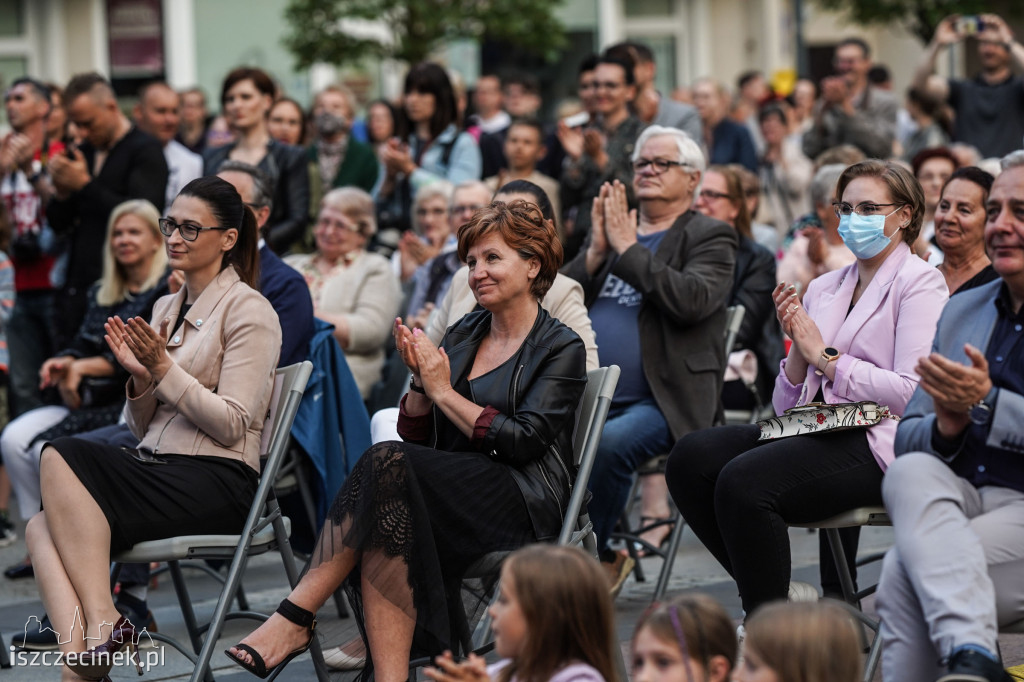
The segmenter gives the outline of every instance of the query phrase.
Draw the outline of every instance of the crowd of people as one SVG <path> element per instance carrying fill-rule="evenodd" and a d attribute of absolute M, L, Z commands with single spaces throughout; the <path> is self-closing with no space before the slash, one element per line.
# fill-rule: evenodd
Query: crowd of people
<path fill-rule="evenodd" d="M 5 428 L 0 436 L 0 545 L 15 543 L 14 496 L 30 555 L 4 572 L 12 580 L 35 576 L 53 631 L 68 632 L 77 607 L 99 648 L 76 638 L 59 646 L 81 654 L 64 678 L 102 679 L 106 658 L 152 620 L 146 601 L 148 567 L 126 567 L 116 601 L 107 585 L 110 554 L 141 541 L 187 532 L 232 532 L 242 525 L 259 478 L 258 450 L 274 369 L 310 358 L 315 330 L 325 324 L 352 374 L 354 404 L 373 417 L 373 442 L 337 489 L 302 579 L 267 622 L 228 651 L 233 661 L 262 678 L 309 648 L 318 607 L 343 586 L 361 621 L 362 640 L 326 650 L 329 664 L 387 680 L 406 679 L 410 655 L 437 655 L 455 645 L 464 574 L 486 556 L 505 555 L 492 613 L 500 665 L 442 655 L 427 675 L 436 681 L 615 679 L 611 602 L 635 564 L 615 540 L 638 468 L 667 454 L 664 476 L 645 476 L 642 492 L 643 543 L 656 548 L 671 534 L 669 501 L 736 583 L 745 615 L 739 629 L 709 597 L 684 594 L 650 611 L 635 627 L 631 667 L 635 679 L 824 681 L 860 679 L 859 637 L 847 613 L 831 604 L 791 604 L 788 524 L 807 524 L 857 507 L 886 504 L 895 528 L 896 543 L 885 559 L 878 596 L 885 680 L 1005 680 L 994 634 L 1024 614 L 1013 587 L 1023 554 L 1013 516 L 1024 502 L 1019 424 L 1024 412 L 1024 214 L 1024 49 L 1000 16 L 984 14 L 970 33 L 955 16 L 941 21 L 902 104 L 861 38 L 837 43 L 833 75 L 776 93 L 759 72 L 743 73 L 734 87 L 705 76 L 667 96 L 656 91 L 654 53 L 640 41 L 615 44 L 579 64 L 577 97 L 552 105 L 532 75 L 485 73 L 468 93 L 459 74 L 430 61 L 410 66 L 400 99 L 361 102 L 340 83 L 318 91 L 308 112 L 260 68 L 238 67 L 224 77 L 216 116 L 202 91 L 147 82 L 127 115 L 110 82 L 96 72 L 76 75 L 64 87 L 23 76 L 9 85 L 3 98 L 11 131 L 0 142 L 0 365 L 6 384 Z M 621 371 L 588 487 L 599 558 L 536 544 L 556 538 L 573 481 L 572 430 L 589 369 L 615 364 Z M 752 421 L 810 405 L 877 402 L 879 424 L 830 430 L 824 413 L 792 437 L 772 436 Z M 970 80 L 942 79 L 933 70 L 942 48 L 968 38 L 976 44 L 981 72 Z M 843 598 L 832 554 L 822 539 L 821 580 L 824 596 Z M 730 306 L 745 311 L 732 348 L 722 343 Z M 840 533 L 849 564 L 857 554 L 857 528 Z M 751 424 L 723 426 L 725 409 L 749 412 Z"/>

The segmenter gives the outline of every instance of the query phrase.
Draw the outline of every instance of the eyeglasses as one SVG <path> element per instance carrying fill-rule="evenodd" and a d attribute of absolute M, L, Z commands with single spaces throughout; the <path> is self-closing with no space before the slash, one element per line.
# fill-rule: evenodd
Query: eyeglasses
<path fill-rule="evenodd" d="M 702 189 L 699 194 L 700 197 L 706 201 L 713 201 L 724 198 L 732 200 L 733 198 L 730 194 L 724 193 L 709 189 Z"/>
<path fill-rule="evenodd" d="M 458 205 L 451 207 L 451 215 L 459 215 L 467 213 L 474 213 L 478 210 L 484 206 L 476 203 L 471 205 Z"/>
<path fill-rule="evenodd" d="M 837 217 L 848 216 L 853 212 L 860 216 L 870 216 L 878 214 L 882 208 L 896 206 L 903 206 L 903 203 L 884 203 L 862 202 L 855 207 L 845 202 L 833 202 L 832 206 Z"/>
<path fill-rule="evenodd" d="M 624 86 L 624 83 L 620 83 L 605 81 L 595 81 L 592 88 L 597 89 L 614 90 Z"/>
<path fill-rule="evenodd" d="M 657 175 L 667 172 L 671 167 L 676 166 L 683 168 L 689 168 L 688 164 L 681 162 L 662 159 L 648 159 L 640 158 L 632 163 L 632 167 L 635 173 L 647 170 Z"/>
<path fill-rule="evenodd" d="M 184 240 L 191 242 L 196 240 L 202 231 L 213 230 L 222 231 L 235 228 L 219 226 L 204 227 L 190 223 L 179 223 L 167 218 L 163 218 L 158 221 L 159 228 L 162 234 L 166 237 L 171 237 L 176 229 Z"/>

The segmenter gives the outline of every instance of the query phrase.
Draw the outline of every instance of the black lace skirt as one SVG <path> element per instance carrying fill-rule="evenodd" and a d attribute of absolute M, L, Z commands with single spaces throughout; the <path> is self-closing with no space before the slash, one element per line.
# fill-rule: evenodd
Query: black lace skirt
<path fill-rule="evenodd" d="M 311 569 L 329 560 L 343 547 L 357 550 L 359 561 L 344 583 L 365 639 L 362 614 L 362 589 L 365 581 L 416 622 L 412 656 L 435 655 L 453 646 L 459 639 L 457 609 L 470 612 L 470 620 L 481 613 L 498 574 L 493 566 L 483 582 L 462 584 L 466 570 L 488 554 L 511 551 L 536 540 L 524 499 L 508 468 L 479 453 L 446 452 L 403 442 L 383 442 L 368 449 L 356 464 L 333 503 L 313 557 Z M 373 674 L 369 664 L 363 677 Z"/>

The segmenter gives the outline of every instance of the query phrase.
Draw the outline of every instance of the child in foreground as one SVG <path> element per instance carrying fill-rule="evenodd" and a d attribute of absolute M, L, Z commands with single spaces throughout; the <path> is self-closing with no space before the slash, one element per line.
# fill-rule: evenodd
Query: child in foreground
<path fill-rule="evenodd" d="M 738 652 L 734 625 L 721 605 L 711 597 L 700 593 L 693 593 L 679 596 L 650 610 L 638 621 L 632 642 L 632 666 L 633 682 L 728 682 Z"/>
<path fill-rule="evenodd" d="M 436 658 L 437 667 L 424 670 L 428 678 L 442 682 L 619 682 L 613 663 L 614 632 L 612 607 L 606 577 L 596 560 L 577 548 L 537 544 L 515 551 L 506 559 L 502 568 L 498 600 L 489 608 L 496 650 L 501 660 L 488 667 L 482 657 L 471 654 L 466 661 L 456 662 L 449 651 Z"/>
<path fill-rule="evenodd" d="M 758 609 L 745 624 L 744 658 L 735 675 L 735 682 L 858 682 L 862 676 L 863 667 L 860 640 L 855 621 L 838 603 L 825 600 L 817 602 L 776 602 Z"/>

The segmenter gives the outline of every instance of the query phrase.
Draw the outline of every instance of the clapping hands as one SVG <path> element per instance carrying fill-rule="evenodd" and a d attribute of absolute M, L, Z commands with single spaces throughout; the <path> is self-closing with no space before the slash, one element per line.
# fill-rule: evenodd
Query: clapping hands
<path fill-rule="evenodd" d="M 117 315 L 108 319 L 104 326 L 106 332 L 105 340 L 118 361 L 133 377 L 138 385 L 157 383 L 162 379 L 173 362 L 167 353 L 166 346 L 169 319 L 165 318 L 161 323 L 159 331 L 155 330 L 141 317 L 129 318 L 127 322 L 122 321 Z"/>

